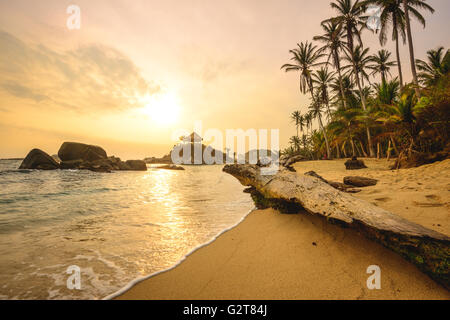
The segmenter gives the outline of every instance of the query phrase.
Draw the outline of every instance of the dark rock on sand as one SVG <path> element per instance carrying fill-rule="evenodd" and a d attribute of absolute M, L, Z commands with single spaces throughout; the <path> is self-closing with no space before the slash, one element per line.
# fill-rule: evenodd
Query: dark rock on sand
<path fill-rule="evenodd" d="M 355 170 L 367 168 L 367 167 L 363 161 L 361 160 L 359 160 L 355 157 L 352 158 L 352 159 L 345 162 L 346 169 L 349 170 Z"/>
<path fill-rule="evenodd" d="M 357 187 L 362 187 L 373 186 L 377 184 L 378 180 L 364 177 L 354 176 L 344 177 L 344 184 Z"/>
<path fill-rule="evenodd" d="M 71 142 L 64 142 L 61 146 L 58 152 L 58 157 L 63 161 L 83 160 L 84 161 L 93 161 L 107 158 L 107 154 L 105 150 L 99 146 L 89 145 L 81 143 Z"/>
<path fill-rule="evenodd" d="M 59 164 L 49 155 L 43 151 L 39 149 L 32 149 L 29 153 L 25 158 L 18 169 L 31 169 L 48 170 L 52 170 L 59 169 Z"/>

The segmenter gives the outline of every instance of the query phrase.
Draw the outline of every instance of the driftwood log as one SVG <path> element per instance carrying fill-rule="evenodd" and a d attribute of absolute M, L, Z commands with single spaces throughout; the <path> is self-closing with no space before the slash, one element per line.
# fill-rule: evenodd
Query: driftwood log
<path fill-rule="evenodd" d="M 226 165 L 223 170 L 238 179 L 242 185 L 251 187 L 253 200 L 263 206 L 276 208 L 287 213 L 299 212 L 302 208 L 313 214 L 318 214 L 326 218 L 331 222 L 354 228 L 368 238 L 376 241 L 399 254 L 417 266 L 425 273 L 445 287 L 450 290 L 450 238 L 445 235 L 404 219 L 390 212 L 361 199 L 356 198 L 347 193 L 342 192 L 317 178 L 303 175 L 283 169 L 273 176 L 265 176 L 260 174 L 260 167 L 253 165 Z"/>
<path fill-rule="evenodd" d="M 359 189 L 353 188 L 353 186 L 338 182 L 331 182 L 327 180 L 313 171 L 308 171 L 310 172 L 306 172 L 305 175 L 314 177 L 319 179 L 324 182 L 341 191 L 349 193 L 356 193 L 361 192 L 361 189 Z"/>

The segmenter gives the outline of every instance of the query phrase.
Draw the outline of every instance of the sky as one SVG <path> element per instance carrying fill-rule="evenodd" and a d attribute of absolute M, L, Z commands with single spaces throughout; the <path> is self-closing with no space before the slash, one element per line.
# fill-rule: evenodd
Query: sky
<path fill-rule="evenodd" d="M 44 0 L 40 1 L 0 0 L 0 158 L 23 157 L 34 147 L 55 155 L 63 141 L 75 141 L 101 145 L 110 154 L 127 159 L 166 155 L 174 144 L 177 129 L 193 130 L 195 121 L 202 121 L 203 130 L 218 129 L 225 133 L 225 129 L 280 129 L 280 146 L 285 148 L 296 130 L 288 115 L 295 110 L 306 112 L 309 102 L 298 90 L 298 74 L 281 72 L 280 67 L 290 59 L 289 50 L 321 33 L 320 21 L 335 15 L 327 0 L 227 0 L 143 1 L 107 0 L 85 1 Z M 437 10 L 433 15 L 425 14 L 427 25 L 424 30 L 415 20 L 412 24 L 416 58 L 425 59 L 427 50 L 441 46 L 449 49 L 450 0 L 427 0 Z M 77 5 L 80 9 L 80 29 L 69 29 L 67 7 Z M 376 35 L 366 31 L 363 38 L 373 54 L 381 48 Z M 405 80 L 411 79 L 407 45 L 400 48 Z M 390 40 L 386 47 L 395 56 L 393 44 Z"/>

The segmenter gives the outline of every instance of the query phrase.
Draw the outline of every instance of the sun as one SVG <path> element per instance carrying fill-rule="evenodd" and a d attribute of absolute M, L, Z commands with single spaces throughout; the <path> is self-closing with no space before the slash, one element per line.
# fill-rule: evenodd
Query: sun
<path fill-rule="evenodd" d="M 159 93 L 147 98 L 144 106 L 142 111 L 152 119 L 156 123 L 162 125 L 167 125 L 176 123 L 178 121 L 180 113 L 180 106 L 178 97 L 173 93 L 167 92 Z"/>

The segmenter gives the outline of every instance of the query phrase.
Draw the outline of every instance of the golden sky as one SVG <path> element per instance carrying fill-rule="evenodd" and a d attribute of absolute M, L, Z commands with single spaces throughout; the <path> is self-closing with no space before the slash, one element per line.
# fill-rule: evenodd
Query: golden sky
<path fill-rule="evenodd" d="M 334 14 L 327 0 L 310 1 L 306 0 L 261 0 L 131 1 L 120 0 L 72 1 L 48 0 L 42 1 L 0 0 L 0 157 L 23 157 L 31 148 L 38 147 L 51 154 L 55 154 L 63 141 L 77 141 L 101 145 L 110 153 L 124 158 L 142 158 L 146 156 L 160 156 L 168 152 L 173 144 L 172 134 L 177 128 L 192 129 L 195 120 L 202 120 L 204 129 L 280 129 L 280 144 L 285 147 L 290 136 L 295 135 L 295 128 L 290 121 L 289 114 L 296 109 L 306 111 L 309 100 L 298 92 L 297 75 L 283 73 L 279 68 L 291 58 L 288 51 L 296 46 L 297 42 L 309 40 L 321 32 L 320 21 Z M 450 0 L 429 0 L 436 11 L 433 16 L 427 15 L 427 29 L 423 29 L 414 22 L 413 29 L 417 58 L 424 58 L 427 50 L 439 46 L 449 47 Z M 71 3 L 81 8 L 81 30 L 69 30 L 66 25 L 67 15 L 66 10 Z M 366 32 L 364 38 L 373 53 L 380 49 L 376 35 Z M 401 51 L 406 80 L 410 78 L 408 47 L 402 46 Z M 393 44 L 389 43 L 387 47 L 395 57 Z"/>

